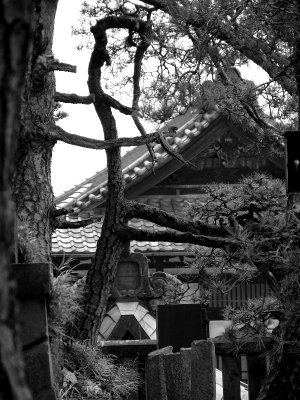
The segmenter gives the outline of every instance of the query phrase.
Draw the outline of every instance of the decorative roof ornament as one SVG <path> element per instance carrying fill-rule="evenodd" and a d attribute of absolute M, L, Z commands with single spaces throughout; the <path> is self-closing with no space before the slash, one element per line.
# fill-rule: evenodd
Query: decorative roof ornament
<path fill-rule="evenodd" d="M 233 168 L 236 164 L 237 161 L 241 154 L 243 147 L 233 136 L 229 134 L 226 134 L 219 138 L 217 142 L 214 146 L 217 155 L 219 159 L 220 159 L 223 166 L 229 168 Z"/>

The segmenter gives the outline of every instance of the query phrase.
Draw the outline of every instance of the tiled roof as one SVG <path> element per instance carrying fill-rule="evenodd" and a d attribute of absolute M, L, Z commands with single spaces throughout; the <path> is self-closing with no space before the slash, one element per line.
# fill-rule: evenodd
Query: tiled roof
<path fill-rule="evenodd" d="M 97 203 L 104 202 L 107 191 L 107 177 L 106 168 L 74 188 L 57 197 L 56 202 L 58 207 L 74 207 L 74 214 L 78 214 L 84 209 Z M 209 113 L 200 113 L 195 109 L 191 109 L 183 116 L 173 119 L 169 125 L 177 126 L 176 136 L 167 139 L 169 144 L 174 151 L 180 151 L 204 130 L 208 127 L 210 123 L 219 117 L 218 111 L 214 110 Z M 135 148 L 129 152 L 122 158 L 123 166 L 123 176 L 126 183 L 126 187 L 129 187 L 152 173 L 152 164 L 149 153 L 146 146 Z M 155 169 L 159 168 L 172 158 L 162 147 L 160 144 L 155 144 L 154 149 L 157 159 Z M 166 132 L 169 126 L 167 126 L 161 130 Z"/>
<path fill-rule="evenodd" d="M 99 206 L 104 203 L 107 191 L 107 170 L 103 170 L 56 198 L 56 203 L 59 208 L 64 207 L 73 208 L 74 212 L 67 218 L 76 220 L 87 217 Z M 176 136 L 167 139 L 173 150 L 183 152 L 189 148 L 193 148 L 192 140 L 197 137 L 196 141 L 211 135 L 208 127 L 215 127 L 219 135 L 222 131 L 222 117 L 216 109 L 204 114 L 195 109 L 190 109 L 187 113 L 172 120 L 168 125 L 177 127 Z M 101 232 L 101 223 L 93 223 L 92 225 L 78 229 L 57 230 L 53 236 L 52 247 L 54 254 L 64 253 L 71 254 L 94 253 L 96 249 L 96 244 Z M 126 190 L 130 190 L 153 174 L 150 156 L 146 146 L 142 146 L 134 148 L 122 157 L 123 175 L 126 185 Z M 179 215 L 183 213 L 183 202 L 188 199 L 183 196 L 171 197 L 157 196 L 153 197 L 135 199 L 169 212 Z M 131 251 L 150 252 L 182 252 L 186 250 L 186 245 L 163 242 L 141 242 L 131 241 Z M 165 165 L 173 158 L 157 143 L 154 148 L 157 159 L 155 169 L 163 170 Z M 147 221 L 135 219 L 129 223 L 137 229 L 160 230 L 166 229 Z M 167 131 L 169 126 L 165 126 L 161 131 Z M 202 146 L 201 151 L 206 151 Z M 201 201 L 198 195 L 197 201 Z M 189 200 L 194 201 L 191 196 Z"/>
<path fill-rule="evenodd" d="M 52 254 L 58 254 L 64 253 L 69 254 L 95 254 L 97 241 L 101 233 L 101 223 L 97 222 L 85 227 L 77 229 L 57 229 L 53 235 L 52 242 Z M 178 216 L 184 216 L 185 203 L 194 203 L 203 201 L 205 198 L 199 195 L 196 196 L 158 196 L 142 197 L 137 199 L 138 201 L 161 209 L 168 212 L 176 214 Z M 187 246 L 186 244 L 166 242 L 143 242 L 131 241 L 131 251 L 142 252 L 182 252 L 186 251 Z M 167 229 L 145 220 L 133 219 L 129 225 L 137 229 L 143 229 L 153 231 L 157 230 L 164 231 Z"/>

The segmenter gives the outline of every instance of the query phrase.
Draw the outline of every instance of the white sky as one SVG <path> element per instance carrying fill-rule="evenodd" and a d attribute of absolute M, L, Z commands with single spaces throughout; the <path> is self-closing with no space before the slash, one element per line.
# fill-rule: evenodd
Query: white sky
<path fill-rule="evenodd" d="M 87 69 L 91 51 L 87 50 L 78 51 L 74 48 L 78 42 L 76 38 L 71 35 L 72 25 L 75 25 L 80 16 L 80 7 L 83 0 L 60 0 L 58 6 L 55 24 L 54 41 L 54 55 L 59 61 L 77 65 L 77 73 L 56 72 L 57 92 L 74 93 L 81 95 L 88 95 L 87 80 Z M 91 176 L 96 172 L 102 170 L 106 165 L 106 158 L 104 150 L 97 150 L 85 149 L 58 142 L 54 149 L 52 167 L 52 183 L 55 195 L 58 195 Z M 61 110 L 68 112 L 69 117 L 61 121 L 60 125 L 68 132 L 97 139 L 103 139 L 102 128 L 94 110 L 93 105 L 77 105 L 65 104 Z M 130 117 L 115 112 L 118 130 L 121 136 L 133 136 L 139 134 Z M 253 80 L 258 84 L 261 83 L 267 79 L 266 74 L 262 74 L 258 67 L 254 66 L 249 69 L 244 69 L 242 73 L 245 78 Z M 119 100 L 122 101 L 121 94 Z"/>
<path fill-rule="evenodd" d="M 87 80 L 87 69 L 91 51 L 87 50 L 78 51 L 75 48 L 77 41 L 76 37 L 72 37 L 71 33 L 72 25 L 75 25 L 79 18 L 80 14 L 80 6 L 83 0 L 60 0 L 58 7 L 55 24 L 53 52 L 55 57 L 61 62 L 65 62 L 73 65 L 77 65 L 77 73 L 56 72 L 56 88 L 57 92 L 74 93 L 81 95 L 88 95 Z M 52 183 L 55 195 L 58 195 L 91 176 L 96 172 L 102 170 L 106 165 L 106 160 L 105 151 L 86 149 L 58 142 L 54 149 L 52 167 Z M 68 113 L 69 117 L 60 121 L 60 126 L 68 132 L 97 139 L 103 139 L 102 128 L 94 110 L 93 105 L 65 104 L 62 109 Z M 120 136 L 134 136 L 139 134 L 130 117 L 115 112 Z"/>

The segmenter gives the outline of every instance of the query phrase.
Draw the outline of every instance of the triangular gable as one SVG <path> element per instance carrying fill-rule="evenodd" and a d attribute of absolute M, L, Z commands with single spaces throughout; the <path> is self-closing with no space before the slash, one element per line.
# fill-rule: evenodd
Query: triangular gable
<path fill-rule="evenodd" d="M 185 159 L 192 162 L 198 156 L 208 151 L 212 146 L 221 142 L 223 136 L 230 133 L 242 147 L 254 145 L 257 141 L 253 130 L 228 120 L 222 116 L 215 110 L 209 113 L 202 114 L 193 109 L 185 115 L 171 121 L 168 126 L 176 125 L 178 129 L 175 137 L 167 139 L 173 150 L 180 152 Z M 123 170 L 123 174 L 126 184 L 125 194 L 127 198 L 135 198 L 148 190 L 171 175 L 182 167 L 182 163 L 175 159 L 164 151 L 160 144 L 156 144 L 154 148 L 158 161 L 155 167 L 155 173 L 153 173 L 150 156 L 145 146 L 135 148 L 129 152 L 122 158 Z M 89 210 L 94 209 L 105 202 L 107 191 L 106 168 L 72 190 L 70 190 L 57 198 L 57 203 L 59 207 L 73 207 L 77 216 L 84 210 Z M 285 165 L 282 160 L 274 159 L 267 160 L 283 170 Z"/>
<path fill-rule="evenodd" d="M 96 173 L 91 177 L 56 197 L 56 203 L 58 207 L 70 207 L 81 201 L 91 194 L 95 194 L 105 187 L 107 179 L 107 170 L 105 167 L 104 169 Z M 149 157 L 147 146 L 143 145 L 144 146 L 138 146 L 127 152 L 122 158 L 122 165 L 124 176 L 128 179 L 126 173 L 131 170 L 134 170 L 138 165 Z M 186 114 L 176 117 L 171 121 L 162 127 L 160 131 L 168 130 L 169 125 L 178 127 L 178 134 L 184 129 L 190 126 L 200 115 L 195 109 L 191 109 Z"/>

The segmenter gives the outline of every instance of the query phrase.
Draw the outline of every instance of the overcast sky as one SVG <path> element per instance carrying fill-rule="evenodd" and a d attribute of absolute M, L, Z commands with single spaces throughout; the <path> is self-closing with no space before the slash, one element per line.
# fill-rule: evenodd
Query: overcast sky
<path fill-rule="evenodd" d="M 60 0 L 59 2 L 55 24 L 54 41 L 54 55 L 59 61 L 77 65 L 77 73 L 56 72 L 57 88 L 57 92 L 74 93 L 81 95 L 88 95 L 87 80 L 87 69 L 91 51 L 87 50 L 78 51 L 75 48 L 79 40 L 71 35 L 72 26 L 79 20 L 82 0 Z M 54 190 L 54 194 L 58 195 L 91 176 L 96 172 L 102 170 L 106 164 L 105 152 L 102 150 L 91 150 L 73 146 L 58 142 L 54 150 L 52 166 L 52 183 Z M 93 107 L 93 105 L 70 105 L 66 104 L 62 109 L 69 113 L 69 117 L 61 121 L 60 124 L 67 132 L 98 139 L 103 139 L 102 129 Z M 121 136 L 130 136 L 139 135 L 130 117 L 115 112 L 118 130 Z M 266 75 L 261 73 L 257 67 L 253 67 L 243 71 L 243 76 L 248 79 L 254 80 L 259 83 L 266 79 Z"/>
<path fill-rule="evenodd" d="M 77 73 L 56 72 L 57 92 L 74 93 L 81 95 L 88 95 L 87 80 L 87 69 L 91 50 L 85 50 L 79 51 L 75 49 L 77 39 L 71 35 L 72 26 L 78 21 L 80 14 L 80 6 L 83 0 L 60 0 L 58 7 L 55 25 L 53 52 L 55 56 L 59 61 L 77 65 Z M 105 152 L 102 150 L 95 150 L 85 149 L 58 142 L 54 150 L 52 166 L 52 183 L 54 190 L 54 194 L 58 195 L 91 176 L 96 172 L 102 170 L 106 164 Z M 63 110 L 69 113 L 69 117 L 61 121 L 60 125 L 68 132 L 97 139 L 103 139 L 102 129 L 93 107 L 93 105 L 69 105 L 67 104 L 63 106 Z M 130 136 L 139 135 L 130 117 L 122 115 L 116 111 L 117 125 L 121 136 Z"/>

